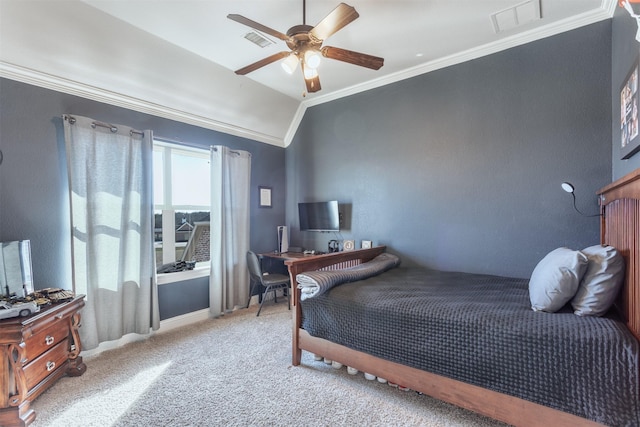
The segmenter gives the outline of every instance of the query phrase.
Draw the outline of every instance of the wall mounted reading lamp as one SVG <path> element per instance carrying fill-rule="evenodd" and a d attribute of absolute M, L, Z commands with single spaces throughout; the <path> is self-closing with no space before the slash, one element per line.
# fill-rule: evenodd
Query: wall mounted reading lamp
<path fill-rule="evenodd" d="M 583 213 L 577 208 L 576 204 L 575 189 L 573 185 L 571 183 L 567 182 L 563 182 L 561 185 L 562 189 L 567 192 L 571 194 L 573 198 L 573 206 L 576 211 L 580 214 L 586 217 L 598 217 L 602 215 L 600 214 L 592 215 L 588 215 Z"/>

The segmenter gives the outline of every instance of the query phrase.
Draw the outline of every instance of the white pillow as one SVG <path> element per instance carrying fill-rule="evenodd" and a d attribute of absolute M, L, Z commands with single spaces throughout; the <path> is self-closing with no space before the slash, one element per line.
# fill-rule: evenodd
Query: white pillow
<path fill-rule="evenodd" d="M 554 312 L 560 309 L 575 296 L 580 282 L 587 268 L 588 261 L 586 256 L 580 252 L 563 247 L 554 250 L 549 253 L 538 263 L 533 272 L 529 284 L 529 290 L 532 309 L 536 311 Z"/>
<path fill-rule="evenodd" d="M 595 245 L 581 250 L 588 257 L 588 268 L 571 303 L 574 309 L 574 314 L 582 316 L 600 316 L 606 313 L 613 304 L 623 283 L 624 273 L 624 260 L 621 254 L 612 246 Z"/>

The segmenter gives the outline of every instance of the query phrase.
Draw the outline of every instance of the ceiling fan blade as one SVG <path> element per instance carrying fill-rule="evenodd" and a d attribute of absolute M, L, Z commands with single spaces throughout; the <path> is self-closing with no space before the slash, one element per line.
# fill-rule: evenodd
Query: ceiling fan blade
<path fill-rule="evenodd" d="M 230 14 L 226 17 L 237 22 L 255 29 L 264 33 L 268 34 L 285 41 L 289 41 L 289 37 L 286 35 L 280 32 L 265 26 L 259 23 L 240 15 L 236 14 Z"/>
<path fill-rule="evenodd" d="M 308 93 L 313 93 L 318 91 L 321 90 L 320 80 L 316 70 L 314 77 L 310 78 L 308 78 L 304 77 L 306 73 L 305 72 L 305 67 L 304 62 L 301 62 L 301 67 L 307 90 Z"/>
<path fill-rule="evenodd" d="M 384 58 L 382 58 L 357 52 L 330 46 L 326 46 L 321 49 L 322 56 L 337 60 L 368 68 L 376 70 L 380 69 L 384 64 Z"/>
<path fill-rule="evenodd" d="M 262 67 L 289 56 L 292 53 L 290 52 L 283 51 L 270 56 L 235 71 L 236 74 L 241 75 L 245 75 Z"/>
<path fill-rule="evenodd" d="M 318 23 L 313 29 L 309 31 L 310 35 L 320 40 L 325 40 L 345 26 L 359 17 L 359 15 L 355 8 L 344 3 L 340 3 L 337 7 Z"/>

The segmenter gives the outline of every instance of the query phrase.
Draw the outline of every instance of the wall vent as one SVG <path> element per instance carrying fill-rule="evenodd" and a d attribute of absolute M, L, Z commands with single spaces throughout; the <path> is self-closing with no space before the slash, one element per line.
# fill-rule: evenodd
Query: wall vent
<path fill-rule="evenodd" d="M 518 26 L 541 19 L 541 13 L 540 0 L 528 0 L 508 8 L 497 12 L 491 15 L 491 19 L 495 33 L 498 33 L 509 30 Z"/>
<path fill-rule="evenodd" d="M 262 35 L 256 32 L 253 31 L 246 34 L 245 34 L 244 38 L 248 40 L 262 48 L 263 48 L 271 44 L 273 44 L 273 42 Z"/>

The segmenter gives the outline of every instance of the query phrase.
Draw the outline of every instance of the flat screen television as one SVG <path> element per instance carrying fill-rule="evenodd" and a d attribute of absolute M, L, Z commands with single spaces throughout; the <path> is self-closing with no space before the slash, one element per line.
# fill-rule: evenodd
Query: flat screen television
<path fill-rule="evenodd" d="M 339 218 L 338 201 L 329 201 L 327 202 L 320 202 L 300 203 L 298 204 L 300 228 L 301 231 L 339 231 Z"/>

